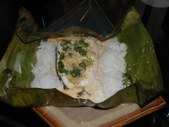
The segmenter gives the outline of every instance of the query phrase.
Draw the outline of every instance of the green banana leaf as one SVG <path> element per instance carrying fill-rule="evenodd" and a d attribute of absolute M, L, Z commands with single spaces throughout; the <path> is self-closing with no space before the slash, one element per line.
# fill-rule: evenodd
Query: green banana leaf
<path fill-rule="evenodd" d="M 13 38 L 3 58 L 0 63 L 0 100 L 10 104 L 17 107 L 21 107 L 34 106 L 32 107 L 41 106 L 45 106 L 49 105 L 58 106 L 92 106 L 90 107 L 105 109 L 114 107 L 122 103 L 134 102 L 142 106 L 149 102 L 158 95 L 163 88 L 162 79 L 157 59 L 155 53 L 152 40 L 150 36 L 143 25 L 140 19 L 139 15 L 133 6 L 132 8 L 128 13 L 123 22 L 121 28 L 121 30 L 116 36 L 120 41 L 128 45 L 127 54 L 125 58 L 127 65 L 127 72 L 125 76 L 125 80 L 127 87 L 119 91 L 114 95 L 108 99 L 103 102 L 99 103 L 95 103 L 89 100 L 81 99 L 76 99 L 69 96 L 61 92 L 56 89 L 51 89 L 31 88 L 30 84 L 33 80 L 34 76 L 31 71 L 32 65 L 36 64 L 36 58 L 35 53 L 39 44 L 39 40 L 27 44 L 23 43 L 18 34 L 14 34 Z M 18 22 L 17 29 L 16 31 L 23 34 L 21 29 L 25 28 L 24 22 Z M 36 24 L 32 23 L 32 18 L 31 20 L 31 27 L 37 29 Z M 30 17 L 24 19 L 29 23 Z M 25 15 L 25 9 L 24 12 Z"/>

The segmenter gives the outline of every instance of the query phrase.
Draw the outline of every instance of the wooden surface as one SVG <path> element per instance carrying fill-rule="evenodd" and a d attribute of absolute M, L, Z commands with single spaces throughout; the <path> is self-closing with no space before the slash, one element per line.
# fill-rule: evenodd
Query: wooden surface
<path fill-rule="evenodd" d="M 104 127 L 121 127 L 130 123 L 138 119 L 151 113 L 160 109 L 164 106 L 165 106 L 166 102 L 165 101 L 162 97 L 159 97 L 157 98 L 146 106 L 142 108 L 140 108 L 132 112 L 121 117 L 111 121 L 112 122 L 109 122 L 103 125 L 99 125 L 99 126 Z M 33 108 L 34 111 L 45 121 L 50 125 L 48 126 L 55 127 L 66 127 L 63 122 L 60 122 L 62 121 L 58 119 L 60 119 L 58 115 L 59 115 L 60 109 L 59 110 L 57 109 L 59 111 L 57 115 L 57 111 L 55 112 L 50 111 L 48 108 L 44 107 L 39 107 L 41 108 Z M 60 118 L 64 119 L 64 117 L 62 117 Z"/>

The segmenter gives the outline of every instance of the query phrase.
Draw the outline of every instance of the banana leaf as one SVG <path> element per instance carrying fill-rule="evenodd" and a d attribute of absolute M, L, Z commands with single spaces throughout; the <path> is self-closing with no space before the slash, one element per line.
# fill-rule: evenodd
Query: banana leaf
<path fill-rule="evenodd" d="M 143 25 L 140 19 L 139 15 L 133 6 L 127 14 L 121 25 L 121 30 L 116 36 L 120 42 L 126 43 L 128 47 L 127 54 L 125 58 L 127 65 L 127 72 L 125 76 L 125 80 L 127 87 L 119 91 L 114 95 L 103 102 L 99 103 L 95 103 L 89 100 L 83 99 L 76 99 L 69 96 L 61 92 L 56 89 L 51 89 L 31 88 L 30 83 L 33 81 L 34 77 L 33 73 L 31 72 L 32 68 L 32 65 L 36 64 L 36 58 L 35 53 L 40 42 L 37 40 L 31 43 L 25 44 L 16 33 L 13 38 L 5 54 L 0 63 L 0 100 L 10 104 L 17 107 L 23 107 L 34 106 L 32 107 L 41 106 L 45 106 L 49 105 L 58 106 L 76 106 L 74 107 L 83 106 L 92 106 L 90 107 L 105 109 L 114 107 L 122 103 L 128 103 L 133 102 L 143 106 L 149 102 L 156 97 L 163 88 L 162 78 L 161 75 L 152 40 L 150 36 Z M 21 29 L 24 27 L 23 22 L 19 22 L 16 31 Z M 32 17 L 27 18 L 23 19 L 29 23 L 29 19 L 32 22 Z M 36 24 L 32 23 L 31 27 L 36 29 Z M 129 84 L 126 83 L 129 82 Z"/>

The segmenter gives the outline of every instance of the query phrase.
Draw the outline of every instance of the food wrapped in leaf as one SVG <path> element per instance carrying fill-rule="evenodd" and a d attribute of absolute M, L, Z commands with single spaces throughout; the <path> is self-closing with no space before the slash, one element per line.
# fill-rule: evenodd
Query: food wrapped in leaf
<path fill-rule="evenodd" d="M 67 34 L 68 30 L 66 28 L 64 32 L 56 33 L 55 38 L 48 38 L 47 40 L 35 41 L 31 43 L 25 44 L 15 34 L 0 64 L 0 99 L 12 105 L 21 107 L 26 106 L 44 106 L 48 105 L 61 106 L 90 106 L 100 108 L 111 108 L 123 103 L 135 102 L 142 106 L 155 97 L 162 89 L 162 83 L 161 76 L 153 45 L 151 38 L 142 24 L 138 14 L 133 7 L 128 13 L 122 24 L 122 30 L 116 36 L 109 38 L 103 38 L 91 31 L 83 33 L 83 28 L 78 29 L 74 28 L 71 33 Z"/>

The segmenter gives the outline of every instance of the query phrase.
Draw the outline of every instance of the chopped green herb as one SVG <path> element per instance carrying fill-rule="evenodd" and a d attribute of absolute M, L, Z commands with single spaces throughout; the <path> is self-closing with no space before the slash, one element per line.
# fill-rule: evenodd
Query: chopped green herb
<path fill-rule="evenodd" d="M 58 71 L 61 73 L 65 73 L 67 75 L 71 75 L 72 77 L 76 77 L 81 76 L 81 70 L 85 70 L 87 66 L 91 65 L 93 62 L 93 60 L 89 58 L 82 60 L 82 61 L 78 66 L 71 68 L 73 69 L 67 70 L 66 71 L 64 63 L 65 53 L 64 55 L 65 51 L 70 57 L 72 56 L 74 51 L 78 52 L 79 54 L 83 56 L 87 56 L 87 47 L 90 45 L 87 43 L 82 39 L 78 40 L 74 42 L 72 42 L 69 40 L 63 40 L 61 44 L 60 42 L 60 46 L 62 47 L 63 52 L 59 52 L 60 58 L 58 64 Z"/>
<path fill-rule="evenodd" d="M 83 47 L 87 48 L 89 45 L 88 43 L 87 43 L 82 39 L 78 41 L 78 44 Z"/>
<path fill-rule="evenodd" d="M 68 53 L 70 57 L 71 56 L 74 55 L 70 52 Z"/>
<path fill-rule="evenodd" d="M 85 68 L 93 63 L 93 60 L 90 58 L 83 60 L 79 65 L 80 68 L 85 69 L 87 69 Z"/>
<path fill-rule="evenodd" d="M 60 43 L 62 44 L 60 44 L 62 48 L 63 51 L 67 51 L 67 50 L 71 49 L 71 41 L 69 40 L 62 40 L 64 41 Z"/>
<path fill-rule="evenodd" d="M 87 66 L 85 60 L 83 60 L 79 65 L 82 69 L 86 69 Z"/>
<path fill-rule="evenodd" d="M 64 65 L 62 61 L 59 61 L 58 64 L 58 69 L 59 73 L 63 73 L 67 74 L 68 72 L 64 67 Z"/>
<path fill-rule="evenodd" d="M 82 47 L 75 46 L 74 49 L 74 50 L 83 56 L 85 56 L 87 53 L 86 49 L 85 49 Z"/>
<path fill-rule="evenodd" d="M 71 40 L 63 40 L 62 44 L 65 45 L 71 44 Z"/>
<path fill-rule="evenodd" d="M 93 64 L 93 59 L 91 58 L 89 58 L 85 60 L 86 65 L 88 66 Z"/>
<path fill-rule="evenodd" d="M 83 56 L 85 56 L 87 53 L 87 47 L 90 45 L 83 40 L 83 39 L 80 40 L 75 42 L 74 45 L 74 50 Z"/>
<path fill-rule="evenodd" d="M 80 76 L 81 74 L 80 75 L 81 70 L 79 68 L 75 67 L 74 66 L 73 70 L 70 71 L 71 76 L 76 77 Z"/>
<path fill-rule="evenodd" d="M 64 59 L 64 57 L 65 57 L 63 52 L 61 52 L 60 55 L 60 60 Z"/>

